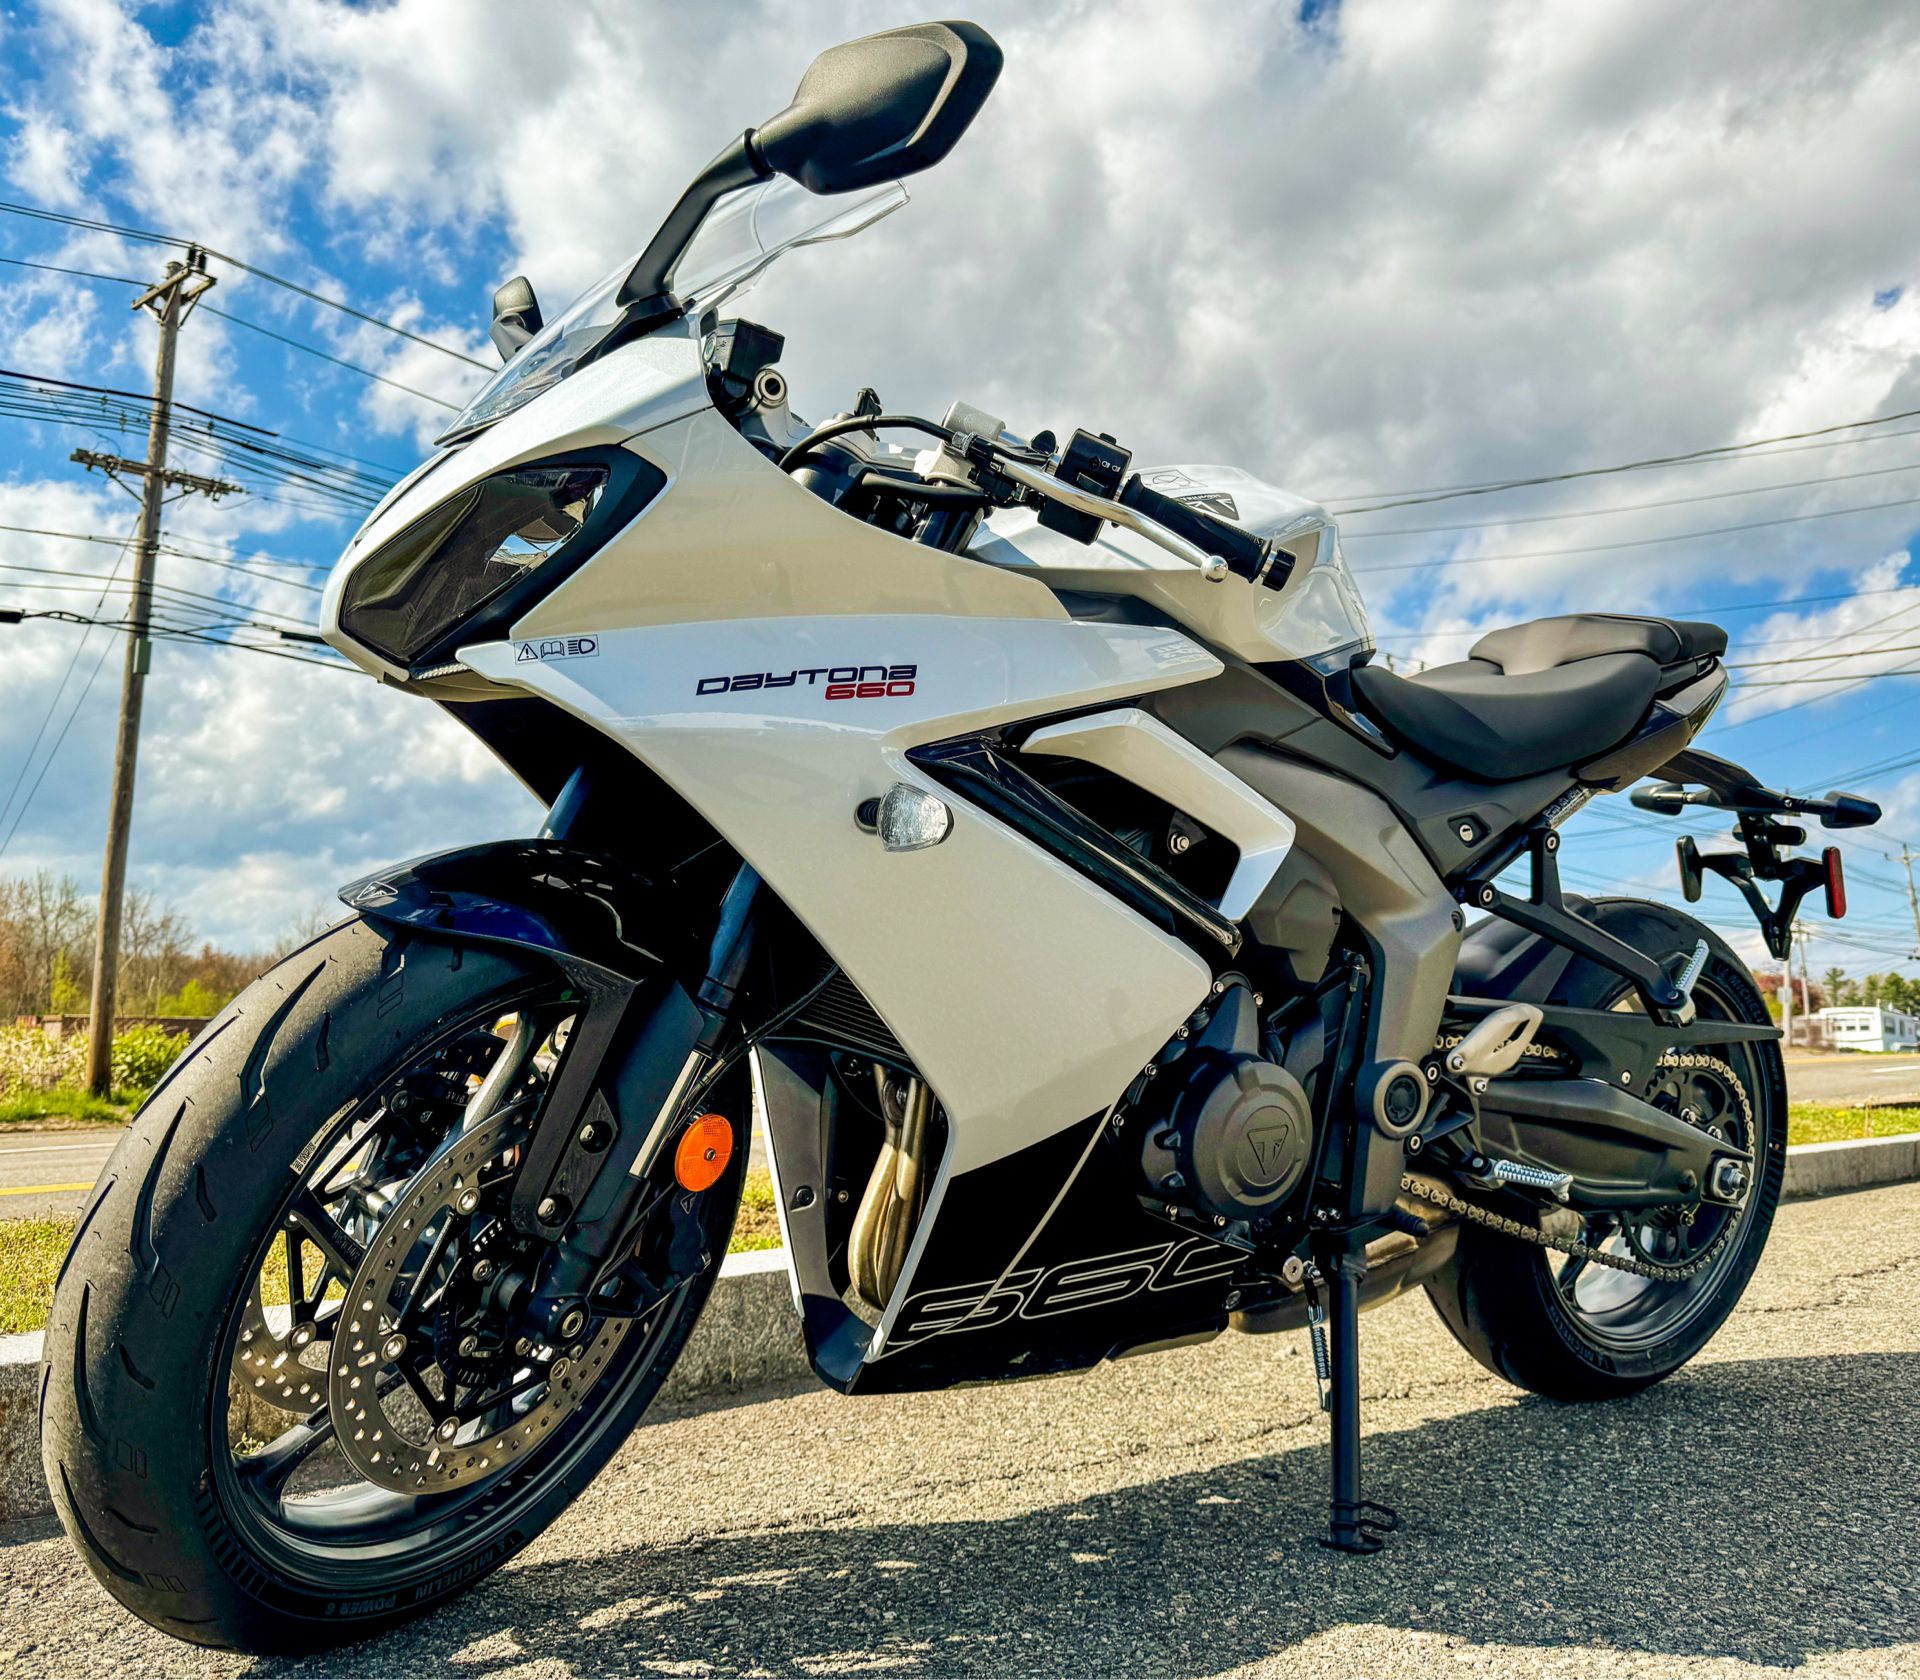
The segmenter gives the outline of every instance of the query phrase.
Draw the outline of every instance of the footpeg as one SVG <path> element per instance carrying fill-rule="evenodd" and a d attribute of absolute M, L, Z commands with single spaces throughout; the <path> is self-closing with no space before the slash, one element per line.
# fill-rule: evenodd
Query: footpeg
<path fill-rule="evenodd" d="M 1692 991 L 1705 967 L 1708 957 L 1708 943 L 1702 939 L 1697 941 L 1693 950 L 1674 979 L 1674 985 L 1680 999 L 1677 1013 L 1683 1025 L 1694 1018 Z"/>
<path fill-rule="evenodd" d="M 1490 1158 L 1483 1172 L 1469 1179 L 1479 1188 L 1510 1186 L 1543 1192 L 1564 1205 L 1569 1199 L 1573 1179 L 1571 1174 L 1549 1170 L 1499 1158 Z"/>
<path fill-rule="evenodd" d="M 1331 1362 L 1325 1322 L 1326 1316 L 1325 1309 L 1309 1283 L 1309 1315 L 1308 1326 L 1312 1359 L 1321 1411 L 1328 1412 L 1331 1408 L 1330 1394 Z"/>
<path fill-rule="evenodd" d="M 1444 1058 L 1448 1073 L 1470 1077 L 1491 1077 L 1506 1073 L 1518 1062 L 1531 1043 L 1542 1022 L 1544 1013 L 1538 1006 L 1516 1002 L 1493 1011 L 1468 1032 Z"/>

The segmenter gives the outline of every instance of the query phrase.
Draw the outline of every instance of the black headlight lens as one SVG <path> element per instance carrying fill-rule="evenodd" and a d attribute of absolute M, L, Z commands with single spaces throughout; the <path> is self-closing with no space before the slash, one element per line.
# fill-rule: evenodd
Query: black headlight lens
<path fill-rule="evenodd" d="M 607 464 L 531 466 L 489 477 L 425 515 L 356 567 L 343 594 L 339 623 L 346 634 L 395 663 L 410 666 L 443 652 L 450 635 L 511 594 L 578 537 L 607 497 L 612 474 Z"/>

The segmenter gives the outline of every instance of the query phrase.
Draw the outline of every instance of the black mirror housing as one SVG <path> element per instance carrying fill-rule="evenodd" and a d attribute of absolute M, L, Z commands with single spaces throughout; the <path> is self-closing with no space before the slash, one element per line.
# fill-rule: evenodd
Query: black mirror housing
<path fill-rule="evenodd" d="M 771 171 L 790 177 L 815 194 L 835 194 L 858 190 L 928 169 L 945 157 L 980 110 L 998 77 L 1004 59 L 996 41 L 975 23 L 955 21 L 921 24 L 875 34 L 826 50 L 807 70 L 791 103 L 752 134 L 752 148 Z"/>
<path fill-rule="evenodd" d="M 544 321 L 532 286 L 525 276 L 515 276 L 497 288 L 492 301 L 493 312 L 489 335 L 503 362 L 511 360 L 512 356 L 543 328 Z"/>

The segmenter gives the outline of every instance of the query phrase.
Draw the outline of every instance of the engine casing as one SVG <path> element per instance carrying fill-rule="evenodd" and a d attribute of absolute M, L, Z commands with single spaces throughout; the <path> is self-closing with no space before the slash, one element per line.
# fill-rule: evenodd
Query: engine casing
<path fill-rule="evenodd" d="M 1310 1098 L 1297 1077 L 1260 1053 L 1257 1011 L 1250 989 L 1233 982 L 1198 1032 L 1164 1063 L 1142 1108 L 1144 1123 L 1141 1165 L 1153 1192 L 1232 1223 L 1261 1221 L 1275 1214 L 1301 1182 L 1312 1156 L 1313 1126 Z"/>

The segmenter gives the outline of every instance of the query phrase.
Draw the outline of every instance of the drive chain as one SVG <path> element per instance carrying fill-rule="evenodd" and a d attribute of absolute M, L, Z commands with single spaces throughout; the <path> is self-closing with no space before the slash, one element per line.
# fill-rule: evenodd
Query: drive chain
<path fill-rule="evenodd" d="M 1580 1237 L 1564 1238 L 1468 1201 L 1438 1182 L 1403 1174 L 1401 1190 L 1460 1218 L 1526 1242 L 1609 1268 L 1660 1281 L 1684 1281 L 1706 1268 L 1731 1241 L 1745 1212 L 1745 1201 L 1729 1209 L 1730 1218 L 1710 1245 L 1683 1265 L 1664 1266 L 1629 1256 L 1607 1253 Z M 1749 1141 L 1755 1137 L 1750 1097 L 1732 1067 L 1721 1059 L 1696 1051 L 1672 1051 L 1661 1054 L 1659 1068 L 1703 1068 L 1723 1079 L 1738 1102 Z M 1748 1181 L 1749 1196 L 1758 1176 L 1757 1168 Z M 1685 1215 L 1687 1223 L 1698 1210 L 1697 1203 Z"/>

